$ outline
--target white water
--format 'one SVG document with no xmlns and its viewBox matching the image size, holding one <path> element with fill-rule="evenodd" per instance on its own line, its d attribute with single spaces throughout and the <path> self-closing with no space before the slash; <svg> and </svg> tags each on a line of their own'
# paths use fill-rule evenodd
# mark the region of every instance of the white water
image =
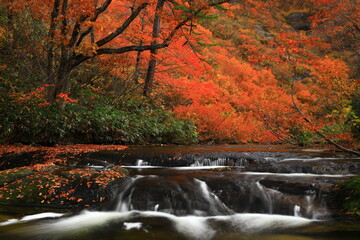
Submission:
<svg viewBox="0 0 360 240">
<path fill-rule="evenodd" d="M 256 182 L 255 185 L 260 191 L 260 193 L 263 195 L 263 199 L 265 199 L 267 208 L 268 208 L 268 213 L 273 214 L 273 206 L 274 202 L 276 202 L 279 197 L 283 195 L 283 194 L 276 190 L 266 188 L 258 182 Z"/>
<path fill-rule="evenodd" d="M 170 169 L 183 170 L 209 170 L 214 169 L 229 168 L 229 166 L 222 166 L 218 165 L 220 166 L 198 166 L 182 167 L 173 167 Z M 232 166 L 231 168 L 233 168 Z"/>
<path fill-rule="evenodd" d="M 229 232 L 252 233 L 272 232 L 276 230 L 289 229 L 304 226 L 320 220 L 322 215 L 326 215 L 326 207 L 320 208 L 316 194 L 309 191 L 309 195 L 297 196 L 296 201 L 292 201 L 295 197 L 263 186 L 258 182 L 250 182 L 253 178 L 257 181 L 268 176 L 298 177 L 309 178 L 336 178 L 349 177 L 355 175 L 341 175 L 294 173 L 246 172 L 231 171 L 237 180 L 258 186 L 251 189 L 249 195 L 253 193 L 254 199 L 249 199 L 249 202 L 263 201 L 268 208 L 264 208 L 269 214 L 253 213 L 242 213 L 227 215 L 209 216 L 205 216 L 205 211 L 196 209 L 187 216 L 177 216 L 168 212 L 160 212 L 167 211 L 162 204 L 154 201 L 146 208 L 152 211 L 136 211 L 132 205 L 133 188 L 143 181 L 137 181 L 144 177 L 162 177 L 162 175 L 136 176 L 130 179 L 119 194 L 116 204 L 109 212 L 85 211 L 70 217 L 60 213 L 45 213 L 26 216 L 20 219 L 11 219 L 0 224 L 1 226 L 34 221 L 28 231 L 29 239 L 48 239 L 52 237 L 59 239 L 66 237 L 76 240 L 76 234 L 91 233 L 110 226 L 123 231 L 141 231 L 145 232 L 152 231 L 152 224 L 156 223 L 160 225 L 164 223 L 164 219 L 172 227 L 164 229 L 164 232 L 174 230 L 188 238 L 202 240 L 212 239 L 218 232 L 230 230 Z M 127 168 L 164 168 L 182 170 L 193 170 L 223 168 L 229 168 L 226 157 L 215 160 L 196 161 L 190 167 L 174 167 L 150 166 L 148 162 L 139 159 L 134 166 L 123 166 Z M 204 181 L 194 179 L 190 195 L 193 192 L 201 195 L 202 202 L 211 209 L 215 209 L 221 205 L 227 208 L 223 202 L 215 195 Z M 284 199 L 289 200 L 288 213 L 294 216 L 270 214 L 276 212 L 276 204 Z M 307 159 L 295 158 L 288 158 L 280 161 L 308 161 L 331 160 L 336 158 L 311 158 Z M 279 161 L 275 158 L 267 157 L 265 161 Z M 243 163 L 236 163 L 236 168 L 241 170 Z M 185 198 L 191 200 L 190 196 L 185 196 L 190 192 L 184 192 Z M 187 182 L 188 178 L 180 178 L 179 182 L 183 181 Z M 233 191 L 231 195 L 235 197 L 239 192 Z M 182 188 L 173 190 L 181 193 Z M 218 189 L 215 193 L 222 197 Z M 188 172 L 181 172 L 185 177 Z M 176 207 L 175 203 L 168 208 Z M 233 207 L 229 202 L 228 207 Z M 145 219 L 151 217 L 151 221 Z M 227 174 L 218 173 L 222 176 Z M 165 194 L 163 198 L 169 197 Z M 43 218 L 54 218 L 49 220 Z M 134 192 L 134 199 L 137 192 Z M 260 177 L 250 177 L 254 175 Z M 188 206 L 192 206 L 190 201 Z M 318 211 L 324 209 L 324 212 Z M 174 198 L 170 200 L 178 200 Z M 237 174 L 246 176 L 239 176 Z"/>
<path fill-rule="evenodd" d="M 301 173 L 279 173 L 261 172 L 240 172 L 237 174 L 242 175 L 256 175 L 273 176 L 277 176 L 296 177 L 319 177 L 334 178 L 351 177 L 357 175 L 349 174 L 344 175 L 336 174 L 333 175 L 329 174 L 319 174 Z"/>
<path fill-rule="evenodd" d="M 209 207 L 210 209 L 217 210 L 219 205 L 222 208 L 226 209 L 229 213 L 233 213 L 233 211 L 228 208 L 215 194 L 210 191 L 210 189 L 206 183 L 206 182 L 196 179 L 194 179 L 197 184 L 198 182 L 203 198 L 209 203 Z"/>
<path fill-rule="evenodd" d="M 195 160 L 195 162 L 189 166 L 194 167 L 212 166 L 225 166 L 228 159 L 224 158 L 220 158 L 213 160 L 206 158 L 205 159 L 199 160 Z"/>
<path fill-rule="evenodd" d="M 302 215 L 300 213 L 301 207 L 297 205 L 295 205 L 294 208 L 294 215 L 295 217 L 299 217 Z"/>
<path fill-rule="evenodd" d="M 292 228 L 303 226 L 309 224 L 314 221 L 309 219 L 293 216 L 280 215 L 264 214 L 235 214 L 237 215 L 216 217 L 215 218 L 224 220 L 228 221 L 240 231 L 246 233 L 258 233 L 263 232 L 269 230 L 276 230 Z"/>
<path fill-rule="evenodd" d="M 42 213 L 30 215 L 24 216 L 23 218 L 19 219 L 10 219 L 4 222 L 0 223 L 0 226 L 3 226 L 12 224 L 16 223 L 25 222 L 42 219 L 47 218 L 57 218 L 62 216 L 66 214 L 61 213 L 45 212 L 46 213 Z"/>
<path fill-rule="evenodd" d="M 60 239 L 63 237 L 75 236 L 79 232 L 89 232 L 96 228 L 114 224 L 120 225 L 123 230 L 129 230 L 148 231 L 140 219 L 152 218 L 167 219 L 177 232 L 190 239 L 205 240 L 210 239 L 216 234 L 217 230 L 212 227 L 214 223 L 224 224 L 231 227 L 235 232 L 244 233 L 260 233 L 269 230 L 280 229 L 285 229 L 303 226 L 311 223 L 313 220 L 308 219 L 296 216 L 290 216 L 263 214 L 237 214 L 226 216 L 203 217 L 199 216 L 177 216 L 170 214 L 161 212 L 149 211 L 109 212 L 83 211 L 78 215 L 59 219 L 55 221 L 41 222 L 34 226 L 25 234 L 29 235 L 29 239 L 35 236 L 41 238 L 41 236 L 54 237 Z M 136 216 L 137 222 L 130 221 Z"/>
<path fill-rule="evenodd" d="M 193 179 L 196 180 L 194 181 L 198 183 L 202 192 L 202 194 L 205 198 L 206 199 L 209 201 L 210 201 L 210 196 L 211 194 L 207 185 L 205 182 L 197 179 Z"/>
<path fill-rule="evenodd" d="M 157 222 L 156 219 L 166 219 L 178 233 L 184 235 L 187 239 L 204 240 L 212 239 L 221 228 L 214 227 L 214 225 L 226 226 L 235 232 L 247 234 L 259 233 L 269 231 L 293 228 L 307 225 L 316 220 L 307 219 L 300 216 L 300 206 L 294 206 L 294 216 L 289 216 L 272 214 L 271 206 L 276 199 L 279 192 L 271 189 L 265 189 L 262 185 L 257 182 L 257 186 L 265 196 L 264 199 L 268 200 L 269 214 L 254 214 L 246 213 L 217 216 L 202 216 L 200 212 L 198 216 L 191 215 L 185 216 L 177 216 L 173 214 L 162 212 L 158 212 L 159 204 L 154 205 L 154 211 L 134 211 L 131 202 L 133 187 L 137 181 L 145 176 L 138 175 L 134 177 L 125 185 L 126 187 L 119 195 L 116 211 L 105 212 L 93 211 L 83 211 L 79 214 L 74 216 L 60 218 L 64 214 L 50 213 L 46 213 L 26 216 L 17 221 L 9 220 L 0 225 L 7 225 L 17 223 L 21 221 L 31 221 L 43 218 L 59 218 L 55 220 L 42 222 L 37 223 L 23 233 L 29 236 L 29 239 L 46 237 L 59 239 L 76 237 L 77 233 L 85 233 L 91 235 L 91 231 L 108 226 L 112 226 L 123 230 L 142 231 L 147 232 L 152 229 L 151 224 L 141 222 L 147 218 L 154 218 L 153 222 Z M 209 205 L 209 209 L 215 209 L 219 206 L 227 208 L 209 188 L 206 182 L 194 178 L 194 191 L 198 192 Z M 145 177 L 159 177 L 151 175 Z M 308 204 L 312 204 L 310 198 Z"/>
<path fill-rule="evenodd" d="M 281 162 L 294 161 L 298 161 L 309 162 L 314 161 L 331 160 L 344 160 L 341 158 L 328 158 L 320 157 L 316 157 L 314 158 L 288 158 L 278 161 Z M 355 161 L 355 159 L 360 160 L 360 158 L 353 158 Z"/>
<path fill-rule="evenodd" d="M 145 160 L 139 159 L 138 159 L 136 163 L 136 166 L 147 166 L 148 164 L 148 162 L 143 161 Z"/>
<path fill-rule="evenodd" d="M 145 176 L 139 175 L 136 176 L 129 179 L 130 182 L 126 184 L 125 188 L 121 191 L 118 197 L 118 203 L 116 209 L 117 212 L 127 212 L 131 210 L 132 210 L 131 199 L 133 188 L 134 185 L 137 180 L 142 178 Z M 131 188 L 131 192 L 129 194 L 128 192 Z M 126 196 L 124 195 L 127 194 Z"/>
<path fill-rule="evenodd" d="M 146 168 L 164 168 L 160 166 L 153 166 L 149 165 L 149 163 L 141 159 L 137 159 L 137 160 L 134 166 L 123 166 L 121 167 L 128 168 L 135 168 L 139 169 Z"/>
<path fill-rule="evenodd" d="M 124 222 L 124 226 L 125 230 L 129 230 L 133 229 L 140 230 L 142 227 L 142 223 L 140 222 Z"/>
</svg>

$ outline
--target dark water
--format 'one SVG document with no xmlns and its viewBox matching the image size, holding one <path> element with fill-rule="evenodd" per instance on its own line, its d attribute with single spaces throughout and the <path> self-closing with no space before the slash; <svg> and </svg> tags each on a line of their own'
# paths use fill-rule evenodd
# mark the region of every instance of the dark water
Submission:
<svg viewBox="0 0 360 240">
<path fill-rule="evenodd" d="M 359 221 L 339 220 L 332 208 L 329 193 L 332 185 L 359 175 L 359 160 L 352 156 L 340 153 L 328 153 L 316 151 L 307 151 L 296 149 L 285 149 L 275 146 L 195 146 L 191 147 L 152 147 L 134 148 L 120 152 L 104 152 L 88 154 L 83 160 L 90 162 L 104 160 L 111 164 L 126 166 L 132 176 L 122 182 L 115 193 L 115 199 L 102 205 L 95 209 L 78 212 L 61 212 L 42 209 L 27 209 L 0 207 L 0 239 L 224 239 L 247 239 L 251 240 L 264 239 L 304 240 L 317 239 L 359 239 L 360 229 Z"/>
</svg>

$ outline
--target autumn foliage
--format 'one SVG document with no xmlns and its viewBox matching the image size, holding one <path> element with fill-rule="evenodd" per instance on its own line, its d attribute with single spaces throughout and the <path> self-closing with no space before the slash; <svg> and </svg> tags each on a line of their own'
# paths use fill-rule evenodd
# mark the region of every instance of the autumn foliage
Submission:
<svg viewBox="0 0 360 240">
<path fill-rule="evenodd" d="M 359 9 L 357 0 L 295 1 L 208 1 L 204 0 L 186 1 L 141 0 L 137 1 L 115 0 L 111 1 L 67 0 L 31 1 L 1 1 L 1 7 L 3 15 L 1 31 L 2 47 L 13 54 L 19 62 L 12 62 L 2 55 L 0 71 L 4 72 L 2 83 L 7 92 L 0 103 L 20 112 L 25 119 L 34 108 L 55 111 L 54 105 L 76 114 L 60 115 L 66 124 L 77 121 L 79 128 L 88 127 L 91 131 L 101 124 L 100 138 L 94 137 L 88 131 L 83 134 L 84 138 L 108 142 L 160 142 L 191 143 L 198 134 L 199 141 L 237 143 L 256 142 L 267 143 L 280 141 L 297 144 L 306 144 L 312 141 L 320 141 L 315 133 L 320 132 L 339 141 L 353 142 L 353 132 L 359 122 L 358 111 L 355 107 L 358 100 L 358 80 L 360 76 L 356 69 L 359 49 Z M 2 135 L 10 139 L 19 139 L 14 132 L 22 132 L 11 125 L 14 119 L 8 117 Z M 307 18 L 299 23 L 307 26 L 302 30 L 296 29 L 288 19 L 293 14 Z M 68 138 L 71 143 L 73 134 L 66 134 L 71 128 L 63 128 L 66 132 L 59 138 Z M 155 62 L 155 74 L 149 74 L 150 62 Z M 178 132 L 181 140 L 171 141 Z M 24 45 L 21 39 L 25 39 L 30 44 Z M 24 28 L 27 23 L 33 28 Z M 108 135 L 112 137 L 109 141 L 105 140 Z M 184 138 L 191 135 L 191 140 Z M 130 139 L 147 139 L 140 141 Z"/>
<path fill-rule="evenodd" d="M 127 171 L 119 166 L 108 169 L 97 170 L 89 167 L 71 167 L 71 162 L 74 157 L 78 160 L 79 155 L 82 154 L 97 151 L 112 150 L 122 150 L 126 148 L 125 146 L 113 145 L 73 145 L 49 147 L 33 147 L 25 145 L 0 145 L 0 158 L 3 160 L 0 165 L 0 202 L 3 204 L 10 204 L 41 206 L 72 208 L 82 208 L 102 202 L 109 199 L 111 194 L 109 187 L 116 182 L 127 176 Z M 35 165 L 33 160 L 30 165 L 27 165 L 23 154 L 27 154 L 35 156 L 34 157 L 43 161 Z M 14 167 L 15 163 L 6 164 L 12 156 L 23 158 L 20 166 Z"/>
</svg>

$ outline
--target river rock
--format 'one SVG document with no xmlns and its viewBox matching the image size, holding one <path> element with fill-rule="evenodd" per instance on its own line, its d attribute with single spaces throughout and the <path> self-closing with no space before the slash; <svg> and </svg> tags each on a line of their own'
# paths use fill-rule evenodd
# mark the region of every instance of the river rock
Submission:
<svg viewBox="0 0 360 240">
<path fill-rule="evenodd" d="M 149 210 L 165 212 L 177 215 L 202 215 L 206 216 L 221 215 L 227 215 L 233 212 L 223 205 L 221 201 L 210 192 L 205 182 L 187 177 L 181 177 L 173 178 L 170 176 L 160 177 L 162 176 L 137 176 L 136 178 L 128 179 L 124 181 L 120 187 L 121 191 L 118 195 L 118 198 L 103 205 L 102 210 L 111 211 L 123 211 L 140 210 L 144 211 Z"/>
<path fill-rule="evenodd" d="M 103 171 L 92 168 L 75 168 L 63 166 L 50 165 L 46 166 L 36 166 L 23 167 L 5 170 L 0 172 L 0 204 L 60 208 L 83 208 L 95 205 L 113 198 L 113 187 L 120 182 L 123 178 L 127 176 L 127 171 L 120 167 L 116 167 Z"/>
<path fill-rule="evenodd" d="M 43 157 L 47 154 L 43 151 L 32 151 L 30 152 L 25 152 L 17 154 L 10 154 L 10 153 L 0 156 L 0 171 L 14 168 L 27 166 L 37 164 L 41 164 L 47 161 L 47 159 Z"/>
<path fill-rule="evenodd" d="M 313 183 L 296 182 L 292 182 L 280 181 L 267 179 L 263 179 L 259 181 L 260 184 L 268 188 L 270 188 L 278 191 L 284 193 L 300 195 L 311 195 L 316 194 L 320 191 L 320 186 Z"/>
</svg>

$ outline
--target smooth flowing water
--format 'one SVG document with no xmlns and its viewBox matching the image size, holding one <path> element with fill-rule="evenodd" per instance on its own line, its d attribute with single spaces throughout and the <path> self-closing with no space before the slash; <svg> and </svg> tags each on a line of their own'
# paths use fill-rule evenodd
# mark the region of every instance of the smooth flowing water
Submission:
<svg viewBox="0 0 360 240">
<path fill-rule="evenodd" d="M 32 209 L 0 207 L 0 239 L 154 239 L 244 239 L 248 240 L 267 239 L 299 240 L 322 239 L 345 239 L 354 240 L 360 237 L 360 222 L 337 220 L 328 197 L 329 189 L 335 184 L 359 175 L 360 160 L 347 154 L 284 149 L 278 147 L 246 146 L 194 146 L 192 147 L 150 147 L 134 148 L 120 152 L 103 152 L 90 154 L 85 158 L 102 160 L 125 167 L 129 170 L 131 177 L 121 182 L 115 194 L 116 198 L 94 209 L 77 212 L 57 212 L 40 209 Z"/>
</svg>

